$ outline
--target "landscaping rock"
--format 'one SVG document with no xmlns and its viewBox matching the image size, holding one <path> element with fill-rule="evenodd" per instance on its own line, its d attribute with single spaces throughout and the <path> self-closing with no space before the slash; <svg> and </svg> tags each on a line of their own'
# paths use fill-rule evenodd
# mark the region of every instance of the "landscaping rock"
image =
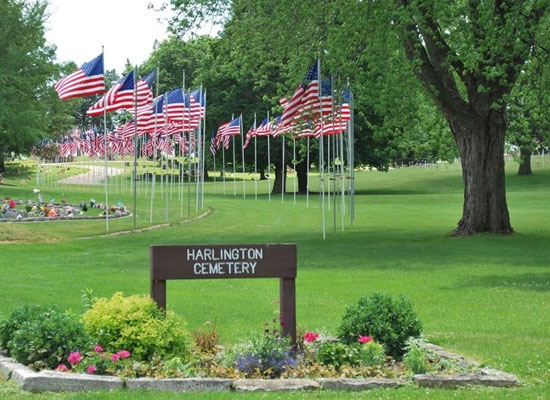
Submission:
<svg viewBox="0 0 550 400">
<path fill-rule="evenodd" d="M 137 379 L 130 379 L 126 381 L 126 388 L 129 390 L 141 390 L 146 389 L 162 391 L 191 392 L 214 391 L 230 391 L 231 389 L 232 379 L 214 378 L 183 378 L 179 379 L 175 378 L 165 379 L 160 380 L 152 378 L 139 378 Z"/>
<path fill-rule="evenodd" d="M 375 378 L 358 379 L 350 378 L 320 378 L 315 380 L 320 383 L 321 387 L 328 390 L 336 390 L 359 391 L 382 388 L 391 388 L 407 384 L 404 380 L 397 379 Z"/>
<path fill-rule="evenodd" d="M 500 387 L 508 387 L 516 385 L 519 382 L 515 376 L 512 377 L 516 379 L 509 379 L 501 375 L 486 375 L 465 373 L 463 374 L 444 376 L 440 376 L 427 374 L 415 375 L 414 380 L 416 384 L 422 387 L 427 387 L 450 388 L 471 385 L 478 385 Z"/>
<path fill-rule="evenodd" d="M 233 385 L 236 391 L 241 391 L 245 392 L 254 391 L 286 391 L 309 390 L 315 390 L 320 388 L 320 384 L 314 380 L 308 379 L 275 379 L 271 380 L 259 379 L 239 379 L 234 381 Z"/>
<path fill-rule="evenodd" d="M 14 370 L 12 377 L 15 381 L 19 383 L 22 389 L 33 392 L 44 391 L 80 391 L 103 390 L 123 389 L 123 382 L 120 378 L 109 376 L 98 376 L 87 374 L 66 373 L 51 371 L 43 371 L 38 373 L 25 371 Z"/>
</svg>

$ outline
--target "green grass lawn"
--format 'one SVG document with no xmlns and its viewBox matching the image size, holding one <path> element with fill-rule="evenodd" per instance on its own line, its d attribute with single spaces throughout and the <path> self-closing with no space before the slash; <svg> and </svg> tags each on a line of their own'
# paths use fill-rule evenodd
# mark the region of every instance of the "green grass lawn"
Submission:
<svg viewBox="0 0 550 400">
<path fill-rule="evenodd" d="M 301 195 L 293 205 L 293 195 L 288 193 L 283 204 L 277 195 L 268 203 L 265 182 L 259 182 L 259 198 L 254 200 L 254 182 L 247 182 L 247 199 L 242 199 L 242 182 L 237 181 L 237 198 L 233 197 L 233 181 L 228 179 L 223 197 L 221 181 L 206 183 L 205 206 L 213 211 L 208 217 L 186 224 L 179 224 L 181 213 L 187 218 L 187 203 L 182 207 L 176 191 L 171 199 L 155 198 L 154 224 L 166 222 L 166 202 L 170 228 L 131 235 L 74 240 L 83 236 L 98 236 L 105 232 L 105 221 L 0 224 L 0 319 L 22 304 L 55 302 L 78 313 L 81 309 L 81 289 L 92 288 L 98 296 L 109 296 L 118 291 L 143 294 L 149 291 L 149 245 L 155 244 L 296 242 L 298 247 L 297 307 L 298 326 L 308 330 L 335 332 L 345 308 L 361 296 L 375 292 L 402 293 L 411 298 L 424 326 L 425 336 L 431 341 L 480 362 L 518 375 L 523 385 L 514 389 L 493 389 L 429 390 L 408 388 L 360 393 L 258 394 L 168 394 L 150 393 L 28 394 L 21 391 L 11 382 L 0 381 L 0 398 L 62 399 L 253 398 L 285 399 L 290 398 L 401 398 L 405 399 L 490 398 L 547 398 L 550 394 L 550 161 L 535 160 L 533 177 L 518 177 L 513 163 L 509 166 L 507 178 L 507 199 L 515 234 L 503 237 L 488 234 L 465 238 L 449 236 L 461 215 L 463 194 L 460 171 L 456 166 L 416 167 L 392 170 L 387 173 L 357 172 L 356 221 L 352 228 L 347 219 L 344 233 L 338 223 L 333 233 L 334 211 L 327 212 L 327 240 L 321 238 L 321 212 L 318 198 L 311 195 L 309 209 Z M 191 331 L 208 321 L 216 323 L 223 342 L 233 343 L 260 331 L 278 308 L 278 282 L 273 279 L 251 280 L 171 281 L 167 284 L 168 307 L 185 317 Z M 100 202 L 102 189 L 54 187 L 42 189 L 49 196 L 79 202 L 94 197 Z M 23 185 L 14 177 L 11 186 L 0 186 L 0 195 L 21 198 L 32 196 L 32 182 Z M 143 189 L 138 201 L 138 226 L 149 225 L 149 201 Z M 111 231 L 132 229 L 131 218 L 111 221 Z M 131 195 L 120 191 L 110 197 L 131 205 Z M 199 214 L 193 204 L 189 217 Z"/>
</svg>

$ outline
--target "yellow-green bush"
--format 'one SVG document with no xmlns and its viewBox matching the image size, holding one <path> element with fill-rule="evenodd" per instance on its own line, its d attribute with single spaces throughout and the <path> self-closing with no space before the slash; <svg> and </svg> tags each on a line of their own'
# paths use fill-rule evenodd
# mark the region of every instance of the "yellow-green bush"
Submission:
<svg viewBox="0 0 550 400">
<path fill-rule="evenodd" d="M 148 360 L 155 354 L 164 357 L 178 356 L 183 359 L 189 358 L 190 352 L 190 338 L 185 327 L 185 321 L 170 311 L 163 312 L 150 297 L 143 295 L 136 295 L 125 297 L 117 291 L 110 299 L 104 298 L 94 299 L 91 308 L 83 314 L 82 320 L 88 333 L 107 351 L 129 350 L 135 359 Z"/>
</svg>

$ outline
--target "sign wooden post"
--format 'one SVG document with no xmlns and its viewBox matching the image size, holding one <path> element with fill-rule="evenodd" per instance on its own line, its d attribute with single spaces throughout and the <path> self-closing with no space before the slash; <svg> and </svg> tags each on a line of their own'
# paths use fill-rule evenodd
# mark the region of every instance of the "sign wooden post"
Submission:
<svg viewBox="0 0 550 400">
<path fill-rule="evenodd" d="M 295 294 L 295 280 L 297 273 L 297 256 L 295 244 L 268 244 L 262 245 L 253 244 L 249 245 L 186 245 L 150 246 L 150 266 L 151 296 L 161 308 L 166 309 L 166 280 L 175 279 L 220 279 L 243 278 L 280 278 L 280 312 L 283 334 L 291 336 L 293 346 L 296 344 L 296 317 Z"/>
</svg>

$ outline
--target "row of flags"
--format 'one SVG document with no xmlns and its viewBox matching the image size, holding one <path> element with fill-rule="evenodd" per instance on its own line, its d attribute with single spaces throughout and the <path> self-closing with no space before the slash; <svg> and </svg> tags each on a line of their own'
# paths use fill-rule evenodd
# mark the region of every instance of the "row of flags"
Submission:
<svg viewBox="0 0 550 400">
<path fill-rule="evenodd" d="M 347 123 L 351 118 L 350 97 L 348 92 L 342 93 L 342 101 L 335 101 L 333 94 L 331 79 L 320 79 L 320 64 L 317 60 L 308 70 L 302 82 L 298 85 L 290 99 L 281 98 L 279 102 L 283 108 L 283 114 L 270 119 L 266 117 L 258 127 L 255 122 L 246 135 L 243 148 L 247 147 L 251 139 L 258 136 L 268 136 L 277 137 L 285 133 L 295 139 L 310 137 L 318 138 L 322 136 L 337 135 L 346 131 Z M 229 138 L 240 133 L 242 121 L 242 116 L 220 126 L 215 136 L 211 138 L 210 150 L 213 155 L 222 144 L 227 150 L 229 144 Z"/>
<path fill-rule="evenodd" d="M 84 155 L 91 157 L 101 157 L 105 156 L 106 144 L 108 154 L 121 156 L 123 159 L 127 156 L 134 156 L 135 146 L 133 138 L 133 127 L 131 132 L 125 132 L 124 127 L 120 127 L 107 133 L 106 139 L 102 133 L 98 132 L 93 128 L 86 131 L 82 132 L 77 129 L 70 135 L 53 144 L 58 147 L 60 156 L 65 157 Z M 155 150 L 159 150 L 164 156 L 173 156 L 177 150 L 180 154 L 184 154 L 189 151 L 194 152 L 196 143 L 194 134 L 187 136 L 180 133 L 164 132 L 160 131 L 157 135 L 149 134 L 140 135 L 140 139 L 138 143 L 138 152 L 141 151 L 142 156 L 152 156 Z M 189 148 L 189 141 L 192 148 Z"/>
<path fill-rule="evenodd" d="M 104 93 L 102 97 L 87 111 L 87 116 L 98 116 L 106 112 L 111 112 L 123 109 L 128 110 L 134 119 L 120 128 L 126 134 L 131 135 L 137 130 L 138 134 L 160 132 L 166 135 L 178 133 L 191 133 L 199 126 L 200 120 L 205 117 L 206 103 L 206 96 L 201 89 L 185 92 L 179 88 L 153 98 L 153 85 L 156 75 L 154 71 L 142 79 L 137 78 L 135 71 L 131 72 L 105 92 L 103 53 L 91 61 L 83 64 L 79 69 L 70 75 L 58 81 L 54 86 L 61 100 L 87 96 Z"/>
<path fill-rule="evenodd" d="M 133 116 L 132 120 L 108 134 L 107 139 L 114 154 L 130 154 L 134 151 L 131 139 L 136 131 L 139 135 L 147 135 L 143 142 L 148 146 L 167 149 L 170 135 L 177 135 L 174 139 L 183 148 L 188 148 L 184 141 L 187 132 L 190 141 L 194 141 L 193 132 L 205 117 L 206 107 L 206 95 L 201 89 L 185 92 L 180 88 L 171 91 L 154 98 L 152 92 L 155 75 L 154 71 L 141 80 L 136 77 L 135 70 L 131 72 L 105 92 L 103 53 L 89 62 L 85 63 L 75 72 L 57 82 L 55 88 L 61 100 L 105 93 L 86 113 L 90 116 L 97 116 L 107 112 L 125 109 Z M 271 119 L 265 118 L 258 127 L 254 124 L 246 133 L 243 148 L 247 147 L 251 139 L 258 136 L 268 136 L 277 137 L 284 134 L 295 139 L 310 137 L 318 138 L 322 136 L 337 135 L 346 131 L 347 123 L 351 118 L 351 110 L 349 104 L 349 93 L 342 93 L 341 100 L 335 101 L 331 79 L 321 79 L 320 62 L 316 61 L 309 69 L 289 100 L 281 97 L 280 102 L 283 108 L 283 113 Z M 220 147 L 229 148 L 229 141 L 232 136 L 242 135 L 243 124 L 241 115 L 221 125 L 211 138 L 210 151 L 214 156 Z M 76 138 L 68 136 L 59 143 L 62 155 L 75 153 L 74 143 Z M 86 155 L 87 145 L 82 145 L 75 150 Z M 99 144 L 91 154 L 105 154 Z M 84 134 L 84 137 L 93 137 L 96 142 L 98 135 Z M 88 140 L 79 136 L 78 143 Z M 89 148 L 95 148 L 90 144 Z"/>
</svg>

